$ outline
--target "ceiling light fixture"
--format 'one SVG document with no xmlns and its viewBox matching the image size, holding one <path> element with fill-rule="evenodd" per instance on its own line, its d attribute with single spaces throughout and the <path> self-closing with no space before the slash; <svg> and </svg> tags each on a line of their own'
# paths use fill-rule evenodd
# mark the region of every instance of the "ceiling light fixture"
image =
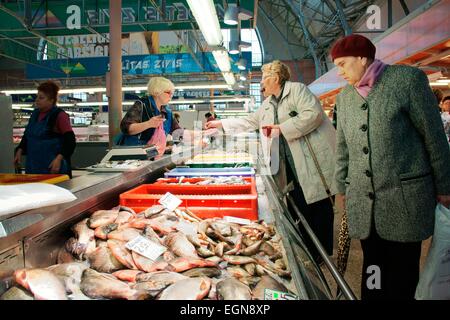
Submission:
<svg viewBox="0 0 450 320">
<path fill-rule="evenodd" d="M 208 45 L 212 46 L 216 46 L 221 45 L 223 40 L 219 22 L 215 7 L 213 0 L 186 0 L 194 17 Z"/>
<path fill-rule="evenodd" d="M 237 4 L 229 3 L 224 16 L 224 23 L 230 25 L 237 25 L 240 19 L 241 20 L 247 20 L 251 18 L 252 18 L 252 13 L 249 11 L 240 7 Z"/>
<path fill-rule="evenodd" d="M 226 50 L 214 50 L 212 53 L 221 72 L 229 72 L 231 68 L 230 60 L 228 54 Z"/>
</svg>

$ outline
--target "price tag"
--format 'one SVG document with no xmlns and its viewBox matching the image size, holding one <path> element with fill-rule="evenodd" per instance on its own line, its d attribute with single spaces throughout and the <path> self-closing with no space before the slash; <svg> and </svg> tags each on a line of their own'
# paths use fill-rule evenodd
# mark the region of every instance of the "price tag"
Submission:
<svg viewBox="0 0 450 320">
<path fill-rule="evenodd" d="M 265 289 L 264 292 L 264 300 L 299 300 L 299 297 L 295 295 L 290 293 L 273 290 L 269 289 Z"/>
<path fill-rule="evenodd" d="M 228 222 L 233 223 L 241 224 L 242 225 L 246 225 L 251 224 L 251 221 L 249 219 L 245 219 L 234 217 L 228 216 L 224 216 L 223 219 Z"/>
<path fill-rule="evenodd" d="M 197 235 L 197 228 L 191 223 L 186 222 L 181 220 L 176 226 L 177 229 L 187 235 Z"/>
<path fill-rule="evenodd" d="M 139 235 L 135 238 L 128 242 L 125 246 L 130 250 L 134 251 L 139 254 L 143 256 L 154 261 L 163 253 L 168 249 L 152 241 L 145 237 Z"/>
<path fill-rule="evenodd" d="M 168 192 L 161 198 L 160 197 L 159 203 L 165 207 L 167 209 L 172 212 L 173 211 L 182 203 L 182 200 L 181 200 L 172 194 Z"/>
</svg>

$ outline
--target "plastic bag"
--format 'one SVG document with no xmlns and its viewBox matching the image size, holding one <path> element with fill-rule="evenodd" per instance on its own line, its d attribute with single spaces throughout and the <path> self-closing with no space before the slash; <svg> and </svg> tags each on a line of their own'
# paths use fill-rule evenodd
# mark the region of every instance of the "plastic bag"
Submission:
<svg viewBox="0 0 450 320">
<path fill-rule="evenodd" d="M 418 285 L 416 289 L 415 298 L 419 300 L 427 299 L 440 300 L 450 300 L 450 210 L 445 207 L 441 204 L 438 204 L 435 211 L 435 224 L 434 233 L 430 250 L 426 259 L 425 266 L 420 276 Z"/>
<path fill-rule="evenodd" d="M 166 146 L 166 135 L 163 127 L 163 123 L 162 123 L 155 129 L 154 133 L 151 138 L 148 142 L 148 144 L 157 146 L 156 147 L 158 152 L 158 156 L 156 157 L 160 157 L 164 154 Z"/>
<path fill-rule="evenodd" d="M 8 186 L 0 186 L 0 216 L 3 215 L 20 212 L 28 210 L 72 201 L 78 198 L 70 192 L 70 191 L 54 185 L 45 183 L 26 183 L 28 184 L 23 184 Z"/>
</svg>

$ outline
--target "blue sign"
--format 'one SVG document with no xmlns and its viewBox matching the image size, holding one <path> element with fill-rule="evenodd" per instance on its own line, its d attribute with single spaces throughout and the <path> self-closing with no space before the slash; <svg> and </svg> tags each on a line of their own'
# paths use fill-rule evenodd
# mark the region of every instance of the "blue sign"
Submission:
<svg viewBox="0 0 450 320">
<path fill-rule="evenodd" d="M 203 66 L 201 68 L 189 53 L 170 54 L 136 55 L 122 57 L 122 66 L 123 74 L 130 75 L 148 75 L 178 73 L 221 72 L 220 71 L 211 52 L 196 54 L 197 61 Z M 27 64 L 26 69 L 26 75 L 27 79 L 42 79 L 104 76 L 109 69 L 109 57 L 94 57 L 92 58 L 66 59 L 57 59 L 40 61 L 33 65 Z M 240 72 L 235 64 L 239 57 L 236 55 L 230 55 L 231 59 L 232 72 Z M 242 52 L 243 58 L 247 60 L 247 70 L 251 69 L 251 52 Z"/>
</svg>

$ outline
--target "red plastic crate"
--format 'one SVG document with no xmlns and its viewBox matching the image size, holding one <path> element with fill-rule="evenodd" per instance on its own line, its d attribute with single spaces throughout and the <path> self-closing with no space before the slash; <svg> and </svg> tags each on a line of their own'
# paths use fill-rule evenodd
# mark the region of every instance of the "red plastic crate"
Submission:
<svg viewBox="0 0 450 320">
<path fill-rule="evenodd" d="M 256 193 L 256 185 L 255 178 L 251 177 L 243 178 L 248 184 L 242 185 L 197 185 L 193 184 L 201 181 L 208 180 L 208 178 L 186 178 L 182 179 L 182 183 L 188 182 L 192 183 L 190 185 L 178 184 L 172 184 L 180 181 L 180 178 L 161 178 L 153 184 L 156 187 L 152 190 L 155 191 L 159 189 L 156 186 L 160 187 L 161 192 L 165 193 L 179 190 L 186 193 L 190 194 L 245 194 L 251 193 L 254 188 Z M 204 191 L 208 191 L 208 193 L 203 193 Z"/>
<path fill-rule="evenodd" d="M 137 212 L 140 212 L 154 205 L 159 204 L 158 201 L 165 193 L 169 192 L 177 196 L 182 201 L 180 208 L 187 208 L 192 211 L 201 218 L 208 218 L 230 216 L 253 220 L 258 220 L 258 206 L 256 186 L 254 178 L 247 178 L 251 183 L 247 185 L 210 185 L 206 186 L 190 185 L 168 185 L 163 179 L 159 183 L 151 184 L 144 184 L 128 191 L 120 195 L 120 204 L 131 208 Z"/>
</svg>

